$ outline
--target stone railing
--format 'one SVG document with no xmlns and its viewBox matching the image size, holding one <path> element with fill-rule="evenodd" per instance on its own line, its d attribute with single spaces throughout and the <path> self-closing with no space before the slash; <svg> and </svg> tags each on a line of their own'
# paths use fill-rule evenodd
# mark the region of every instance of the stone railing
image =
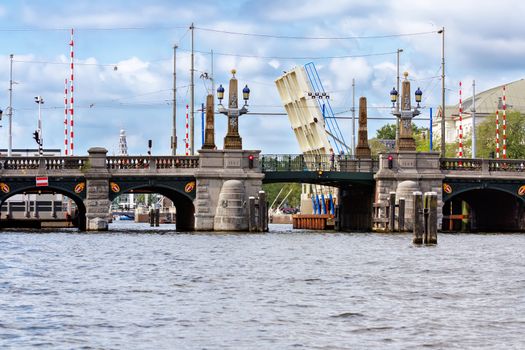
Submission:
<svg viewBox="0 0 525 350">
<path fill-rule="evenodd" d="M 106 158 L 107 167 L 111 172 L 114 170 L 143 169 L 161 170 L 162 169 L 193 169 L 199 167 L 199 156 L 110 156 Z"/>
<path fill-rule="evenodd" d="M 0 158 L 0 169 L 7 170 L 43 170 L 47 171 L 54 170 L 82 170 L 88 161 L 88 157 L 8 157 L 4 158 Z"/>
<path fill-rule="evenodd" d="M 456 158 L 440 158 L 440 170 L 448 172 L 473 172 L 477 171 L 483 173 L 497 172 L 502 174 L 504 173 L 525 172 L 525 160 L 497 159 L 474 159 L 462 158 L 464 159 Z"/>
<path fill-rule="evenodd" d="M 261 168 L 263 172 L 294 171 L 325 171 L 348 172 L 372 172 L 377 171 L 378 164 L 377 160 L 367 159 L 355 159 L 351 156 L 343 155 L 334 155 L 333 158 L 330 154 L 322 155 L 307 155 L 297 154 L 293 155 L 273 154 L 264 154 L 260 156 Z"/>
<path fill-rule="evenodd" d="M 48 173 L 57 172 L 63 172 L 67 173 L 76 172 L 84 172 L 90 169 L 89 156 L 75 157 L 76 156 L 68 157 L 54 156 L 40 157 L 0 157 L 0 171 L 5 172 L 14 172 L 31 170 L 31 173 L 42 172 Z M 105 159 L 107 169 L 111 172 L 117 172 L 121 170 L 148 170 L 148 172 L 161 172 L 172 171 L 176 169 L 194 169 L 199 167 L 199 156 L 110 156 Z"/>
</svg>

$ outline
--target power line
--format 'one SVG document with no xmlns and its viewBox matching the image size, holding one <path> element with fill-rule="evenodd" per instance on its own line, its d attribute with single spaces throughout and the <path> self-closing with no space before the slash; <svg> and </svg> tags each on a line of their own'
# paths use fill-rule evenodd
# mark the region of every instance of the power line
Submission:
<svg viewBox="0 0 525 350">
<path fill-rule="evenodd" d="M 277 35 L 273 34 L 253 33 L 240 32 L 230 31 L 208 28 L 198 27 L 194 27 L 195 29 L 203 31 L 219 33 L 231 35 L 247 36 L 262 37 L 282 39 L 307 40 L 346 40 L 369 39 L 380 39 L 396 37 L 411 36 L 433 34 L 438 32 L 437 30 L 422 32 L 405 33 L 389 34 L 382 35 L 360 36 L 353 36 L 331 37 L 317 37 L 297 36 Z"/>
<path fill-rule="evenodd" d="M 70 65 L 70 62 L 49 61 L 43 61 L 37 60 L 39 61 L 29 60 L 15 60 L 12 62 L 19 63 L 42 64 L 64 65 Z M 88 66 L 95 66 L 112 67 L 116 70 L 115 68 L 119 66 L 116 64 L 108 64 L 88 63 L 83 63 L 75 62 L 75 66 L 79 65 Z"/>
<path fill-rule="evenodd" d="M 256 55 L 238 54 L 219 52 L 214 51 L 214 55 L 237 57 L 250 58 L 269 59 L 292 60 L 320 60 L 327 59 L 350 58 L 355 58 L 377 56 L 381 56 L 388 55 L 397 54 L 397 51 L 374 53 L 355 55 L 326 56 L 306 56 L 302 57 L 284 56 L 266 56 Z M 210 55 L 210 52 L 195 50 L 193 51 L 198 53 Z M 179 50 L 187 52 L 190 50 L 184 49 Z"/>
<path fill-rule="evenodd" d="M 79 27 L 81 28 L 75 27 L 75 31 L 115 31 L 148 30 L 161 30 L 184 29 L 188 27 L 184 26 L 167 26 L 165 27 L 98 27 L 100 28 L 92 27 Z M 72 28 L 62 28 L 59 27 L 55 28 L 0 28 L 0 32 L 39 32 L 62 31 L 70 31 Z"/>
</svg>

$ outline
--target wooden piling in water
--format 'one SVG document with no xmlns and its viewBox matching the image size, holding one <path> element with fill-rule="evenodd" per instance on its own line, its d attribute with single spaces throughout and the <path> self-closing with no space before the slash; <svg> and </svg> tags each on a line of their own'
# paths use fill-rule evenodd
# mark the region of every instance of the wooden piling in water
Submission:
<svg viewBox="0 0 525 350">
<path fill-rule="evenodd" d="M 400 232 L 404 232 L 405 230 L 405 199 L 403 198 L 399 198 L 398 203 L 398 229 Z"/>
<path fill-rule="evenodd" d="M 258 215 L 258 231 L 263 232 L 267 232 L 268 230 L 268 214 L 267 197 L 265 191 L 259 191 L 258 210 L 259 208 Z"/>
<path fill-rule="evenodd" d="M 422 193 L 416 190 L 413 194 L 413 244 L 422 244 L 423 242 L 424 223 L 423 212 L 423 202 Z"/>
<path fill-rule="evenodd" d="M 250 196 L 248 202 L 248 207 L 249 227 L 249 231 L 252 232 L 258 231 L 257 230 L 256 211 L 255 198 L 254 196 Z"/>
<path fill-rule="evenodd" d="M 154 212 L 154 219 L 155 225 L 157 228 L 160 224 L 160 209 L 158 208 L 156 208 Z"/>
<path fill-rule="evenodd" d="M 424 240 L 424 244 L 437 244 L 437 192 L 425 192 L 425 202 L 426 222 Z"/>
<path fill-rule="evenodd" d="M 154 225 L 154 209 L 150 209 L 149 214 L 149 219 L 150 227 L 153 227 Z"/>
<path fill-rule="evenodd" d="M 396 193 L 394 192 L 390 192 L 389 195 L 389 230 L 392 232 L 396 231 L 395 230 L 395 205 Z"/>
</svg>

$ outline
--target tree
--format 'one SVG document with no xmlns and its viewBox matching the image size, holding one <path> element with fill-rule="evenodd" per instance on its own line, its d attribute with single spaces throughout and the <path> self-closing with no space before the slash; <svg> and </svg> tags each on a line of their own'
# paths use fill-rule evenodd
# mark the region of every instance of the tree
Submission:
<svg viewBox="0 0 525 350">
<path fill-rule="evenodd" d="M 507 113 L 506 120 L 507 158 L 517 159 L 521 159 L 525 158 L 525 119 L 518 111 Z M 476 144 L 477 148 L 477 157 L 484 158 L 489 158 L 492 152 L 496 152 L 496 144 L 495 140 L 496 130 L 495 115 L 490 115 L 486 120 L 477 126 L 477 140 Z M 503 147 L 503 140 L 502 117 L 500 114 L 500 156 L 501 158 Z"/>
<path fill-rule="evenodd" d="M 376 138 L 379 139 L 388 139 L 392 140 L 396 139 L 396 125 L 394 124 L 386 124 L 376 131 Z"/>
<path fill-rule="evenodd" d="M 288 193 L 292 188 L 292 191 L 287 199 L 288 204 L 292 207 L 298 208 L 300 206 L 302 189 L 301 184 L 297 183 L 274 183 L 270 184 L 263 184 L 263 189 L 267 194 L 267 199 L 270 204 L 274 201 L 282 187 L 284 188 L 275 204 L 277 205 L 281 202 Z"/>
</svg>

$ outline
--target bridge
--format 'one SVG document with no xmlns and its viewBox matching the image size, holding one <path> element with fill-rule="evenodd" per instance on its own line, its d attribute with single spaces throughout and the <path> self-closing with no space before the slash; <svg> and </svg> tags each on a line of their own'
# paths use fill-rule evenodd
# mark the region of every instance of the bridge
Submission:
<svg viewBox="0 0 525 350">
<path fill-rule="evenodd" d="M 91 148 L 87 157 L 0 157 L 0 205 L 17 193 L 61 193 L 74 201 L 79 211 L 79 228 L 83 230 L 106 230 L 111 201 L 123 193 L 159 193 L 171 199 L 176 207 L 176 226 L 178 231 L 207 230 L 220 230 L 221 225 L 216 223 L 222 211 L 238 206 L 237 210 L 243 212 L 247 198 L 251 196 L 257 197 L 263 183 L 290 182 L 320 184 L 338 188 L 341 227 L 345 230 L 371 230 L 373 204 L 387 201 L 390 192 L 396 192 L 397 196 L 406 198 L 408 211 L 411 205 L 410 197 L 413 191 L 434 191 L 438 193 L 440 220 L 444 229 L 460 230 L 468 222 L 467 229 L 477 231 L 525 231 L 525 160 L 465 159 L 448 158 L 440 159 L 437 153 L 400 152 L 380 155 L 378 159 L 354 159 L 347 157 L 337 157 L 332 161 L 329 155 L 265 155 L 253 150 L 200 150 L 198 156 L 107 156 L 104 148 Z M 225 183 L 232 180 L 240 182 L 243 193 L 226 193 L 229 199 L 222 198 Z M 36 178 L 45 178 L 47 182 L 44 186 L 37 186 Z"/>
</svg>

